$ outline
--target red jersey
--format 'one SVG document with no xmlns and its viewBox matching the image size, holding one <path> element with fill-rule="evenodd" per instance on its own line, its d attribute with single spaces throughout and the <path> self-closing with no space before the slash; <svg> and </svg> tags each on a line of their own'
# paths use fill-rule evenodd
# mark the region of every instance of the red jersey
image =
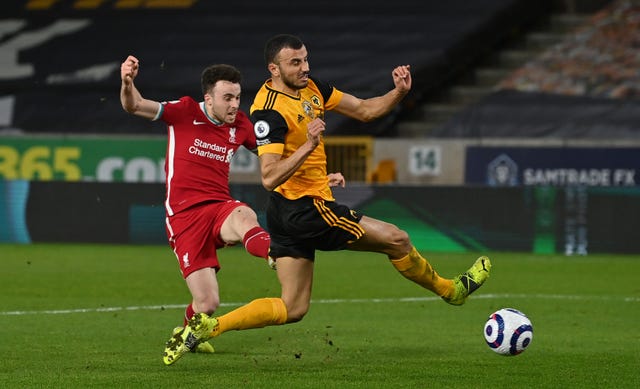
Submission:
<svg viewBox="0 0 640 389">
<path fill-rule="evenodd" d="M 168 125 L 168 138 L 165 165 L 166 181 L 166 197 L 165 206 L 167 215 L 171 216 L 196 204 L 209 201 L 225 201 L 232 200 L 228 184 L 231 159 L 241 144 L 250 150 L 256 149 L 256 140 L 252 124 L 244 112 L 238 111 L 235 122 L 231 124 L 223 123 L 219 125 L 213 122 L 204 111 L 204 102 L 198 103 L 190 97 L 183 97 L 178 101 L 162 102 L 157 117 Z"/>
</svg>

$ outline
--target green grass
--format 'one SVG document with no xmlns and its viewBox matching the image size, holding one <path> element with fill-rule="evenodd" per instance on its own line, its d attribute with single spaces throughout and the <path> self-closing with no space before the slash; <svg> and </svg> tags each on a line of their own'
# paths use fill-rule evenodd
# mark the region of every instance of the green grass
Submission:
<svg viewBox="0 0 640 389">
<path fill-rule="evenodd" d="M 161 351 L 173 327 L 181 322 L 182 306 L 190 299 L 171 250 L 164 246 L 75 245 L 0 245 L 0 382 L 6 388 L 62 387 L 146 387 L 151 388 L 207 386 L 237 388 L 640 388 L 640 335 L 637 324 L 640 318 L 640 256 L 590 255 L 586 257 L 492 253 L 493 273 L 487 284 L 462 307 L 449 306 L 410 282 L 405 281 L 381 255 L 353 252 L 318 253 L 312 307 L 304 321 L 290 325 L 227 333 L 215 340 L 215 355 L 189 354 L 169 368 L 161 363 Z M 221 314 L 255 298 L 280 294 L 274 271 L 238 248 L 220 250 L 223 268 L 219 275 L 223 304 Z M 527 352 L 515 357 L 501 357 L 485 345 L 481 330 L 488 315 L 501 307 L 513 307 L 524 311 L 533 321 L 534 338 Z M 467 268 L 476 256 L 436 253 L 430 259 L 441 274 L 450 277 Z"/>
</svg>

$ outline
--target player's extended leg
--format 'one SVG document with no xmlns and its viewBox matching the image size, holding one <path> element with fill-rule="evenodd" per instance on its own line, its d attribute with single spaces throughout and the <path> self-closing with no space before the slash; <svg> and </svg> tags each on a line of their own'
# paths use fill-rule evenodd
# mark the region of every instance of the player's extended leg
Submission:
<svg viewBox="0 0 640 389">
<path fill-rule="evenodd" d="M 487 257 L 480 257 L 469 270 L 453 279 L 442 278 L 431 265 L 411 244 L 408 234 L 392 224 L 368 217 L 364 215 L 360 222 L 366 233 L 361 239 L 351 244 L 348 248 L 352 250 L 367 251 L 373 251 L 387 254 L 395 268 L 406 278 L 416 283 L 442 297 L 447 302 L 454 305 L 460 305 L 464 303 L 467 296 L 481 286 L 488 277 L 491 264 Z"/>
<path fill-rule="evenodd" d="M 460 305 L 464 304 L 468 296 L 480 287 L 490 275 L 491 263 L 488 257 L 484 256 L 479 257 L 467 271 L 457 276 L 452 280 L 441 278 L 431 266 L 426 259 L 423 258 L 417 250 L 413 247 L 411 252 L 404 257 L 390 260 L 396 269 L 407 278 L 436 293 L 446 302 L 453 305 Z M 444 288 L 445 283 L 447 287 Z"/>
<path fill-rule="evenodd" d="M 218 284 L 215 269 L 206 267 L 192 272 L 185 280 L 193 298 L 191 305 L 194 312 L 202 312 L 213 313 L 219 305 L 219 295 Z M 174 329 L 172 336 L 166 344 L 163 354 L 163 362 L 167 365 L 172 364 L 188 352 L 213 352 L 213 347 L 202 343 L 207 340 L 199 333 L 193 330 L 189 324 L 183 328 Z M 197 314 L 188 321 L 190 322 L 194 319 Z M 206 333 L 206 330 L 199 331 Z"/>
<path fill-rule="evenodd" d="M 257 299 L 228 313 L 216 318 L 207 318 L 200 314 L 200 320 L 216 321 L 211 332 L 210 337 L 218 336 L 225 332 L 232 330 L 241 330 L 257 328 L 294 322 L 301 320 L 307 312 L 309 308 L 313 275 L 313 262 L 302 258 L 280 257 L 277 261 L 278 265 L 277 270 L 278 276 L 282 289 L 282 298 L 265 298 Z"/>
</svg>

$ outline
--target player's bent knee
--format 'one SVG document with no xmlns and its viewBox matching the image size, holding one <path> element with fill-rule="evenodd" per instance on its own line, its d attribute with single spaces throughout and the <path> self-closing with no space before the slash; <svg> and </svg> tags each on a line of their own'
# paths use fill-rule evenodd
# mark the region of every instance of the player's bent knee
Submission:
<svg viewBox="0 0 640 389">
<path fill-rule="evenodd" d="M 402 230 L 395 226 L 391 230 L 388 235 L 391 244 L 395 246 L 399 246 L 400 247 L 410 245 L 410 239 L 408 234 L 406 231 Z"/>
</svg>

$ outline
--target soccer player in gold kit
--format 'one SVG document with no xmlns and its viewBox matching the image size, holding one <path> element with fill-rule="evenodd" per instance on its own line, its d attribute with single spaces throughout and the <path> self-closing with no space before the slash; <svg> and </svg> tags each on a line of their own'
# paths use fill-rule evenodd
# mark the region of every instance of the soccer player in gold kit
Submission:
<svg viewBox="0 0 640 389">
<path fill-rule="evenodd" d="M 362 215 L 335 201 L 330 187 L 346 185 L 341 173 L 327 174 L 323 135 L 325 129 L 324 112 L 330 110 L 364 122 L 371 121 L 389 113 L 410 90 L 412 82 L 410 67 L 406 65 L 396 67 L 391 73 L 395 88 L 383 95 L 367 99 L 360 99 L 311 76 L 306 47 L 298 37 L 290 35 L 276 35 L 265 44 L 265 59 L 271 76 L 259 90 L 250 109 L 257 141 L 263 185 L 270 193 L 267 209 L 267 228 L 271 236 L 270 257 L 276 261 L 278 277 L 282 288 L 280 298 L 261 298 L 217 318 L 202 314 L 195 315 L 184 332 L 201 342 L 227 331 L 247 329 L 296 322 L 302 319 L 309 310 L 316 250 L 348 250 L 367 251 L 385 254 L 396 269 L 406 278 L 431 291 L 450 304 L 459 305 L 488 279 L 491 266 L 489 258 L 482 256 L 465 272 L 452 279 L 441 277 L 415 248 L 406 232 L 389 223 Z M 178 357 L 188 350 L 177 350 Z"/>
</svg>

